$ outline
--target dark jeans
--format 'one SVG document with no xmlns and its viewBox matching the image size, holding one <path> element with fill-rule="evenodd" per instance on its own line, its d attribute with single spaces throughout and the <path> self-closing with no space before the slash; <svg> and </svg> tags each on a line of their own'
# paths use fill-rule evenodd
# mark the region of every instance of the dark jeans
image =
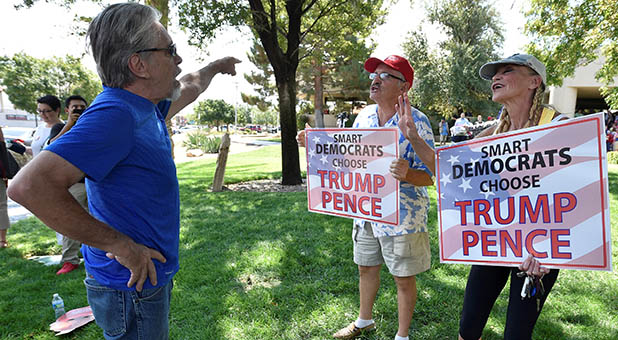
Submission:
<svg viewBox="0 0 618 340">
<path fill-rule="evenodd" d="M 126 339 L 167 340 L 169 336 L 169 311 L 171 292 L 173 285 L 172 281 L 164 286 L 148 289 L 144 289 L 140 292 L 115 290 L 101 285 L 88 273 L 84 283 L 87 289 L 87 297 L 95 318 L 97 325 L 103 329 L 105 339 L 110 340 Z"/>
<path fill-rule="evenodd" d="M 452 136 L 451 141 L 452 139 L 452 142 L 456 143 L 467 140 L 468 138 L 468 136 Z"/>
<path fill-rule="evenodd" d="M 510 276 L 511 280 L 504 339 L 519 340 L 531 339 L 533 329 L 542 309 L 543 305 L 557 278 L 559 270 L 553 269 L 543 277 L 542 281 L 544 285 L 545 293 L 540 302 L 540 308 L 537 312 L 537 298 L 521 298 L 520 294 L 525 278 L 520 278 L 515 274 L 519 271 L 517 267 L 504 267 L 473 265 L 470 270 L 466 287 L 460 325 L 459 334 L 466 340 L 472 339 L 476 340 L 480 338 L 492 308 Z"/>
</svg>

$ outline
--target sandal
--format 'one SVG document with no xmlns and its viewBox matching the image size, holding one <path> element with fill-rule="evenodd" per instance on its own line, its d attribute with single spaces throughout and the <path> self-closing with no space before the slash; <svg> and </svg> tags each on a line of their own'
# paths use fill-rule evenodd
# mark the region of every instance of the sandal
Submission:
<svg viewBox="0 0 618 340">
<path fill-rule="evenodd" d="M 8 241 L 0 241 L 0 248 L 8 248 L 9 246 L 10 245 L 6 242 Z"/>
</svg>

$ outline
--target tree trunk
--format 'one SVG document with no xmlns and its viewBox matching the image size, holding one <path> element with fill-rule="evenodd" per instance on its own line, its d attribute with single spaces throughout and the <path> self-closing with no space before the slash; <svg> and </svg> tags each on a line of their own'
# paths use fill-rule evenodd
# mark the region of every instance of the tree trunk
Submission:
<svg viewBox="0 0 618 340">
<path fill-rule="evenodd" d="M 323 67 L 320 61 L 313 63 L 315 73 L 314 74 L 314 92 L 315 90 L 314 99 L 314 106 L 315 122 L 316 126 L 314 127 L 322 128 L 324 127 L 323 106 L 323 81 L 322 83 Z"/>
<path fill-rule="evenodd" d="M 265 51 L 274 71 L 278 91 L 281 129 L 282 159 L 282 185 L 295 185 L 303 183 L 300 172 L 298 145 L 296 141 L 296 72 L 299 60 L 298 50 L 299 51 L 301 32 L 301 20 L 303 13 L 302 5 L 303 1 L 299 0 L 286 0 L 285 7 L 289 17 L 286 52 L 284 53 L 278 43 L 278 29 L 275 21 L 270 22 L 270 18 L 274 18 L 274 9 L 267 15 L 261 0 L 249 0 L 254 29 L 257 31 Z"/>
<path fill-rule="evenodd" d="M 296 185 L 302 183 L 299 161 L 299 151 L 296 139 L 296 134 L 297 130 L 296 125 L 296 86 L 294 74 L 292 74 L 284 81 L 282 80 L 278 81 L 279 108 L 280 114 L 281 130 L 282 164 L 282 185 Z"/>
<path fill-rule="evenodd" d="M 164 26 L 163 27 L 167 28 L 169 19 L 169 0 L 145 0 L 145 4 L 155 8 L 161 13 L 160 23 Z"/>
</svg>

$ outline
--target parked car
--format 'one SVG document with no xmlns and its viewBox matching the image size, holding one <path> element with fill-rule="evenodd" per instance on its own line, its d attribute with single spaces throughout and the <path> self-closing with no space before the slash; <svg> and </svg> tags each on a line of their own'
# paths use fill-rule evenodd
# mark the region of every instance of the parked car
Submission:
<svg viewBox="0 0 618 340">
<path fill-rule="evenodd" d="M 27 146 L 30 146 L 33 139 L 33 136 L 36 130 L 37 129 L 25 127 L 3 127 L 2 130 L 4 136 L 5 142 L 12 142 L 15 140 Z"/>
<path fill-rule="evenodd" d="M 244 130 L 247 131 L 254 131 L 259 133 L 262 132 L 262 129 L 260 125 L 256 125 L 250 124 L 251 125 L 247 125 Z"/>
</svg>

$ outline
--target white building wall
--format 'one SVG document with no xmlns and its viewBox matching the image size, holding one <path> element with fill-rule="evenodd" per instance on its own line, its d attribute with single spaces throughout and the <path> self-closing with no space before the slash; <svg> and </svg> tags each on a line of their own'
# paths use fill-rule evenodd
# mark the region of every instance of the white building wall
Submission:
<svg viewBox="0 0 618 340">
<path fill-rule="evenodd" d="M 549 88 L 550 93 L 549 100 L 549 104 L 554 106 L 560 112 L 573 117 L 575 113 L 577 99 L 579 94 L 584 91 L 589 93 L 591 89 L 598 93 L 598 88 L 602 86 L 595 78 L 596 73 L 600 70 L 605 61 L 605 57 L 600 55 L 598 59 L 585 66 L 581 66 L 576 68 L 574 75 L 563 80 L 563 85 L 559 87 L 553 86 Z M 615 77 L 613 85 L 618 85 L 618 77 Z"/>
<path fill-rule="evenodd" d="M 557 111 L 565 114 L 571 117 L 574 117 L 575 110 L 576 106 L 577 98 L 578 91 L 576 87 L 567 86 L 557 87 L 552 86 L 550 89 L 549 104 L 553 106 Z"/>
</svg>

